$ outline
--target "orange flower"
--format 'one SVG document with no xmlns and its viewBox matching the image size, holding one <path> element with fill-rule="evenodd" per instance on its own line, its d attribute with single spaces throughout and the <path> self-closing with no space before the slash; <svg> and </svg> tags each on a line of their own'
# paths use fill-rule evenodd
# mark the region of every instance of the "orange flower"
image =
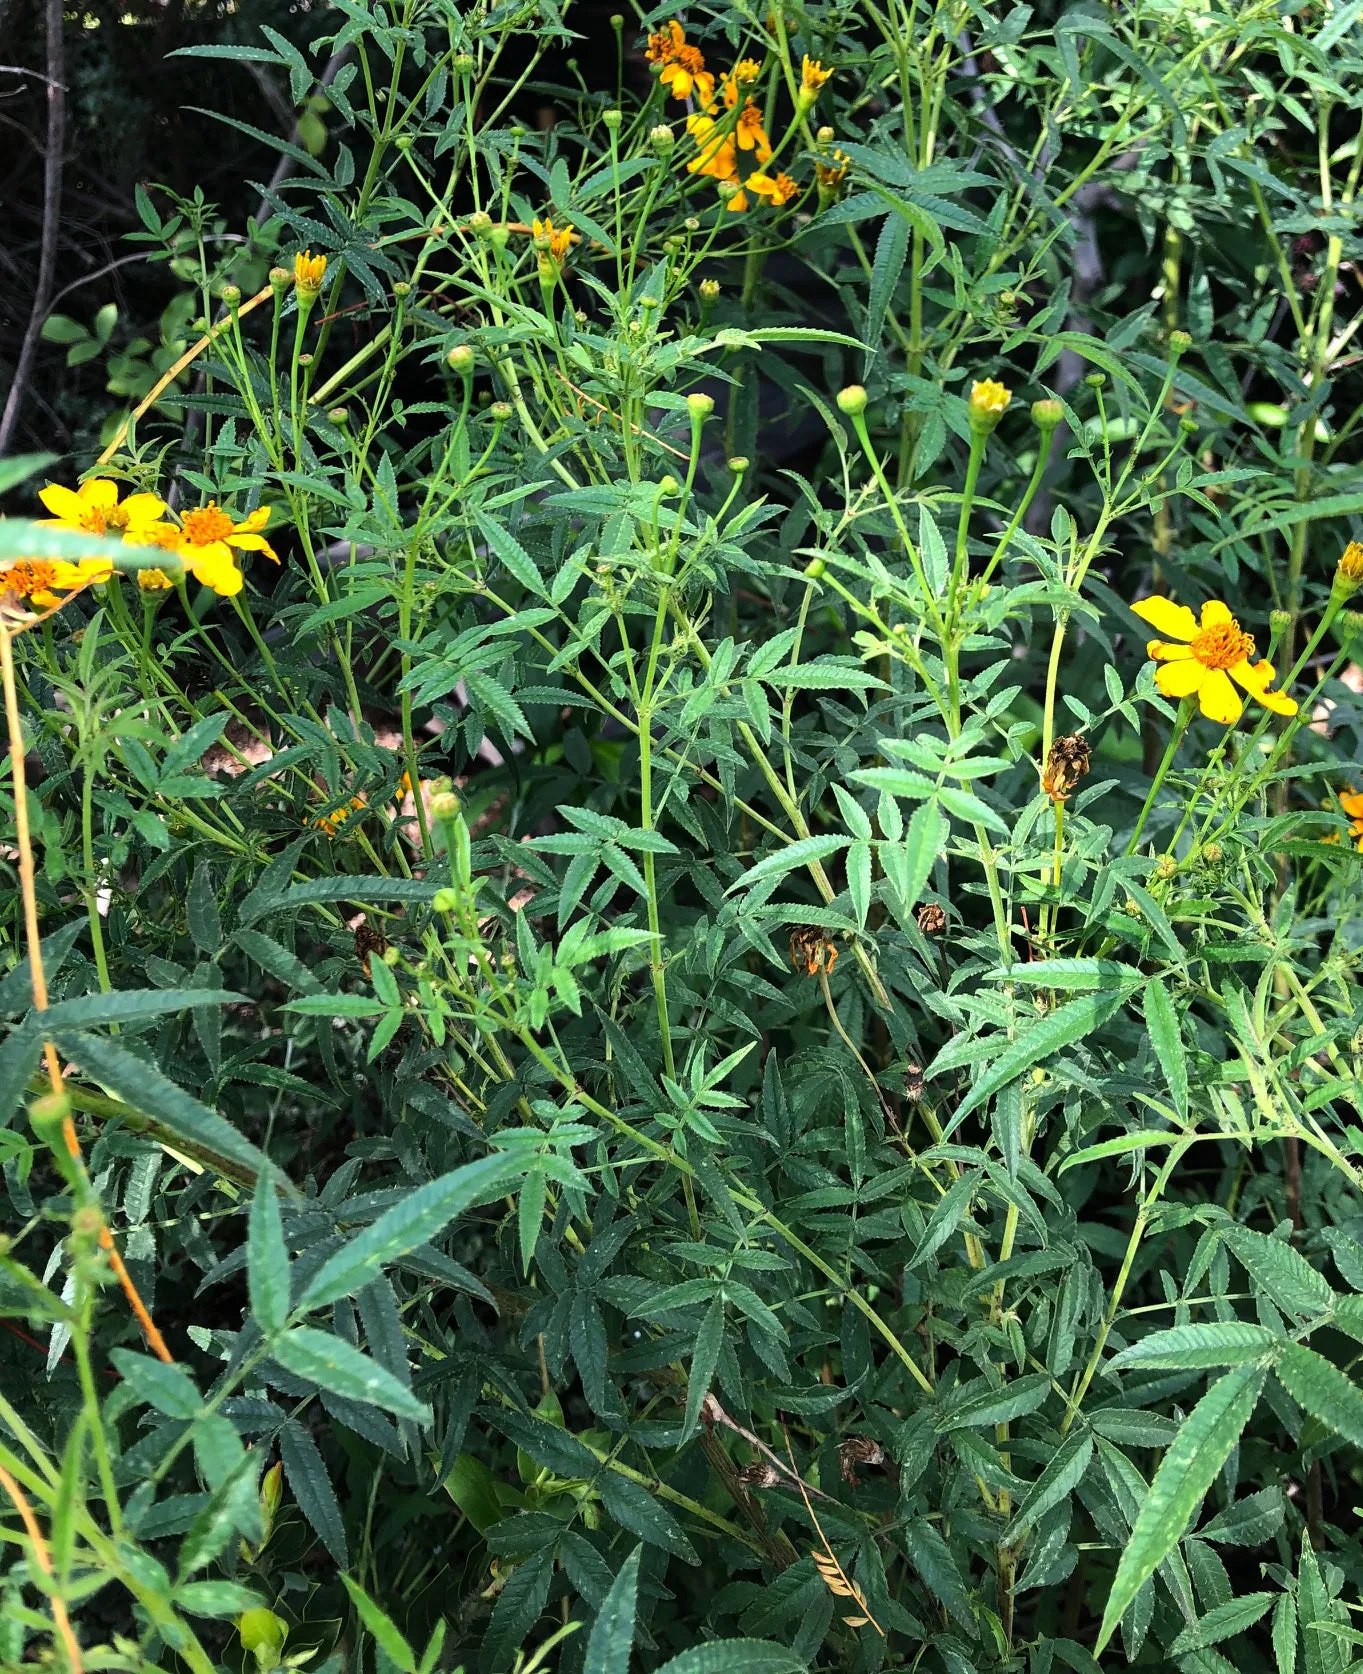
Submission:
<svg viewBox="0 0 1363 1674">
<path fill-rule="evenodd" d="M 543 255 L 547 255 L 555 265 L 560 265 L 571 250 L 571 245 L 578 236 L 568 223 L 555 230 L 551 217 L 546 216 L 544 220 L 535 219 L 532 223 L 532 234 L 537 246 Z"/>
<path fill-rule="evenodd" d="M 760 76 L 761 68 L 757 61 L 750 59 L 745 59 L 736 64 L 731 72 L 726 73 L 722 79 L 723 96 L 726 109 L 733 109 L 737 104 L 741 88 L 755 82 Z"/>
<path fill-rule="evenodd" d="M 1339 795 L 1339 804 L 1343 812 L 1350 820 L 1348 836 L 1355 840 L 1356 847 L 1363 853 L 1363 794 L 1351 789 Z"/>
<path fill-rule="evenodd" d="M 816 182 L 821 195 L 833 195 L 840 191 L 845 181 L 850 165 L 850 160 L 846 154 L 840 150 L 833 150 L 824 160 L 815 162 Z"/>
<path fill-rule="evenodd" d="M 806 54 L 803 58 L 801 85 L 799 91 L 799 101 L 806 109 L 814 103 L 822 87 L 831 77 L 833 73 L 832 69 L 825 70 L 819 62 L 810 59 Z"/>
<path fill-rule="evenodd" d="M 73 563 L 65 561 L 36 558 L 16 560 L 0 568 L 0 591 L 24 600 L 41 610 L 55 609 L 65 601 L 56 592 L 71 593 L 89 584 L 109 580 L 113 568 L 105 559 L 88 559 Z"/>
<path fill-rule="evenodd" d="M 1156 675 L 1156 686 L 1163 696 L 1181 699 L 1197 695 L 1202 714 L 1227 726 L 1236 723 L 1243 712 L 1243 703 L 1232 684 L 1232 680 L 1271 711 L 1284 715 L 1296 714 L 1297 703 L 1282 693 L 1267 690 L 1276 676 L 1272 663 L 1250 663 L 1255 651 L 1254 637 L 1243 631 L 1225 603 L 1213 600 L 1203 604 L 1200 623 L 1190 610 L 1160 595 L 1133 603 L 1132 612 L 1181 644 L 1152 639 L 1147 645 L 1147 654 L 1162 664 Z"/>
<path fill-rule="evenodd" d="M 733 180 L 737 178 L 737 154 L 733 138 L 717 130 L 717 123 L 709 116 L 693 115 L 687 118 L 687 130 L 698 147 L 698 154 L 687 166 L 689 172 L 713 176 L 718 180 Z"/>
<path fill-rule="evenodd" d="M 703 108 L 709 109 L 714 103 L 715 76 L 705 68 L 705 59 L 699 49 L 690 45 L 682 45 L 676 49 L 669 61 L 664 64 L 660 79 L 673 98 L 680 100 L 688 99 L 694 91 Z"/>
<path fill-rule="evenodd" d="M 675 19 L 671 19 L 662 30 L 649 36 L 646 57 L 651 62 L 665 65 L 673 60 L 678 52 L 685 44 L 685 35 L 682 25 Z"/>
<path fill-rule="evenodd" d="M 799 191 L 798 185 L 790 176 L 779 172 L 775 177 L 771 177 L 760 171 L 749 176 L 745 184 L 746 188 L 777 207 L 783 206 L 797 195 Z"/>
</svg>

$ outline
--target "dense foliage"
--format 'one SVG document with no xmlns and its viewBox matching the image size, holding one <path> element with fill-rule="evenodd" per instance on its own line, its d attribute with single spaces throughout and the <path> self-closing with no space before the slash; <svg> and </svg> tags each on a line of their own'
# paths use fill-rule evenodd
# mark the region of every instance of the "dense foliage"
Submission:
<svg viewBox="0 0 1363 1674">
<path fill-rule="evenodd" d="M 1363 1302 L 1363 768 L 1363 508 L 1356 359 L 1362 28 L 1357 5 L 1227 0 L 1105 8 L 865 0 L 597 19 L 537 4 L 339 0 L 286 18 L 234 16 L 173 59 L 288 120 L 223 108 L 236 173 L 218 193 L 142 181 L 119 234 L 166 279 L 140 317 L 45 299 L 13 434 L 76 450 L 0 462 L 0 631 L 8 730 L 0 1285 L 0 1667 L 275 1670 L 776 1674 L 819 1668 L 1091 1674 L 1102 1657 L 1195 1674 L 1345 1674 L 1359 1640 Z M 52 432 L 31 379 L 67 359 Z"/>
</svg>

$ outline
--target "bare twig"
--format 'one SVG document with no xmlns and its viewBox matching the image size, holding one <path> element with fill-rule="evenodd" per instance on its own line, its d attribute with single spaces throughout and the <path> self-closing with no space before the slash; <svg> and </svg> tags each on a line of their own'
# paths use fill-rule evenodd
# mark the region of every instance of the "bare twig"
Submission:
<svg viewBox="0 0 1363 1674">
<path fill-rule="evenodd" d="M 43 215 L 39 267 L 32 307 L 0 423 L 0 457 L 8 451 L 16 429 L 25 389 L 30 377 L 41 330 L 46 319 L 55 277 L 59 234 L 65 139 L 65 90 L 62 79 L 64 71 L 63 12 L 62 0 L 46 0 L 48 125 L 44 169 Z"/>
</svg>

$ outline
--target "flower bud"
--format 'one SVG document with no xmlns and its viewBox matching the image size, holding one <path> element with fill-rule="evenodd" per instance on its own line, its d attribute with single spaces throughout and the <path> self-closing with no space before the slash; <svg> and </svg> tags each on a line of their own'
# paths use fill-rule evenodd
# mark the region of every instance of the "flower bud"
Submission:
<svg viewBox="0 0 1363 1674">
<path fill-rule="evenodd" d="M 739 182 L 732 180 L 724 180 L 719 182 L 717 190 L 721 200 L 727 204 L 731 200 L 738 195 L 741 189 Z"/>
<path fill-rule="evenodd" d="M 1270 634 L 1276 639 L 1289 629 L 1292 619 L 1291 615 L 1287 610 L 1275 609 L 1270 612 L 1269 619 Z"/>
<path fill-rule="evenodd" d="M 697 391 L 688 395 L 686 399 L 688 410 L 693 421 L 697 423 L 703 423 L 713 411 L 715 403 L 713 398 L 705 392 Z"/>
<path fill-rule="evenodd" d="M 489 237 L 494 249 L 500 252 L 505 250 L 509 242 L 510 233 L 508 227 L 501 225 L 494 225 L 490 231 Z"/>
<path fill-rule="evenodd" d="M 459 899 L 455 890 L 446 887 L 437 890 L 432 899 L 432 907 L 438 912 L 447 913 L 453 911 Z"/>
<path fill-rule="evenodd" d="M 840 411 L 850 418 L 855 418 L 865 413 L 868 400 L 867 393 L 864 387 L 857 383 L 846 387 L 837 394 L 836 403 Z"/>
<path fill-rule="evenodd" d="M 700 222 L 698 218 L 694 216 L 688 216 L 683 224 L 686 231 L 693 234 L 700 230 Z"/>
<path fill-rule="evenodd" d="M 269 283 L 277 296 L 283 294 L 293 282 L 293 274 L 287 269 L 281 266 L 275 266 L 270 269 L 268 277 Z"/>
<path fill-rule="evenodd" d="M 651 314 L 660 307 L 660 298 L 647 294 L 640 298 L 639 308 L 646 314 Z"/>
<path fill-rule="evenodd" d="M 1064 410 L 1061 402 L 1053 398 L 1043 398 L 1032 403 L 1031 414 L 1034 423 L 1044 431 L 1052 431 L 1062 423 L 1064 418 Z"/>
<path fill-rule="evenodd" d="M 806 565 L 805 574 L 811 580 L 818 580 L 826 573 L 826 561 L 822 558 L 814 558 Z"/>
<path fill-rule="evenodd" d="M 1099 372 L 1092 372 L 1083 379 L 1086 386 L 1096 391 L 1102 389 L 1106 382 L 1105 374 Z"/>
<path fill-rule="evenodd" d="M 659 495 L 663 498 L 671 498 L 680 492 L 681 485 L 675 476 L 668 474 L 662 478 L 658 486 Z"/>
<path fill-rule="evenodd" d="M 511 418 L 513 409 L 507 401 L 494 401 L 488 410 L 491 417 L 499 424 L 505 423 Z"/>
<path fill-rule="evenodd" d="M 750 467 L 750 460 L 743 456 L 733 456 L 727 460 L 728 469 L 735 475 L 743 475 Z"/>
<path fill-rule="evenodd" d="M 615 33 L 620 33 L 623 29 L 625 20 L 623 14 L 615 13 L 610 15 L 609 22 L 610 26 Z"/>
<path fill-rule="evenodd" d="M 472 373 L 476 358 L 473 348 L 467 344 L 460 344 L 451 349 L 447 356 L 447 363 L 451 369 L 462 377 L 467 377 Z"/>
<path fill-rule="evenodd" d="M 988 436 L 997 425 L 1012 399 L 1011 392 L 997 380 L 988 379 L 972 383 L 968 404 L 968 414 L 971 430 L 976 436 Z"/>
<path fill-rule="evenodd" d="M 824 125 L 819 128 L 816 135 L 817 143 L 823 146 L 831 144 L 835 137 L 835 131 L 832 126 Z"/>
<path fill-rule="evenodd" d="M 611 108 L 602 113 L 602 120 L 605 127 L 611 132 L 619 131 L 622 121 L 622 112 L 616 108 Z"/>
<path fill-rule="evenodd" d="M 294 279 L 300 305 L 309 305 L 320 294 L 328 263 L 326 255 L 313 256 L 309 249 L 295 255 L 294 268 Z"/>
<path fill-rule="evenodd" d="M 721 288 L 720 283 L 711 277 L 700 281 L 699 292 L 701 299 L 708 303 L 715 301 L 720 294 Z"/>
<path fill-rule="evenodd" d="M 655 153 L 660 156 L 664 156 L 671 152 L 676 142 L 676 136 L 671 126 L 665 123 L 660 123 L 651 128 L 649 135 L 650 144 Z"/>
<path fill-rule="evenodd" d="M 491 217 L 486 211 L 478 210 L 469 216 L 467 223 L 468 230 L 481 238 L 491 232 L 493 225 Z"/>
<path fill-rule="evenodd" d="M 393 283 L 393 293 L 396 298 L 401 299 L 405 299 L 410 293 L 412 288 L 409 282 L 404 280 L 399 280 Z"/>
<path fill-rule="evenodd" d="M 1199 428 L 1197 421 L 1186 415 L 1179 420 L 1179 429 L 1182 434 L 1190 436 L 1196 434 Z"/>
<path fill-rule="evenodd" d="M 166 572 L 159 567 L 149 566 L 137 570 L 137 578 L 139 589 L 144 592 L 156 592 L 168 590 L 174 585 Z"/>
<path fill-rule="evenodd" d="M 395 147 L 401 152 L 405 153 L 411 150 L 414 140 L 411 134 L 403 133 L 395 137 L 393 142 Z"/>
<path fill-rule="evenodd" d="M 1346 610 L 1341 612 L 1336 621 L 1335 630 L 1344 646 L 1350 646 L 1363 639 L 1363 613 L 1352 610 Z"/>
<path fill-rule="evenodd" d="M 1169 348 L 1171 355 L 1180 356 L 1192 348 L 1192 337 L 1186 330 L 1174 330 L 1169 337 Z"/>
<path fill-rule="evenodd" d="M 1334 578 L 1334 592 L 1347 598 L 1363 587 L 1363 545 L 1351 540 L 1338 562 Z"/>
<path fill-rule="evenodd" d="M 337 427 L 344 427 L 349 423 L 350 415 L 348 408 L 339 405 L 327 411 L 327 420 Z"/>
<path fill-rule="evenodd" d="M 476 67 L 476 62 L 472 54 L 465 51 L 456 54 L 452 61 L 452 66 L 456 73 L 465 76 L 473 73 Z"/>
<path fill-rule="evenodd" d="M 453 819 L 460 811 L 460 799 L 452 789 L 447 789 L 431 796 L 430 801 L 430 810 L 433 817 L 438 820 L 445 821 Z"/>
<path fill-rule="evenodd" d="M 223 287 L 221 293 L 221 301 L 230 311 L 235 311 L 241 302 L 241 290 L 236 284 L 228 284 Z"/>
</svg>

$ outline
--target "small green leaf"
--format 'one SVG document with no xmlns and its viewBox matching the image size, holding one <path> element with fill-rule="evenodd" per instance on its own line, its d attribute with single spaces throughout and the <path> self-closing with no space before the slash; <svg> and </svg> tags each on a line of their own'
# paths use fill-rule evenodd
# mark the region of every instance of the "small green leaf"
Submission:
<svg viewBox="0 0 1363 1674">
<path fill-rule="evenodd" d="M 623 1564 L 598 1612 L 587 1642 L 583 1674 L 628 1674 L 629 1660 L 634 1636 L 638 1589 L 638 1576 L 642 1547 L 636 1547 Z"/>
<path fill-rule="evenodd" d="M 1276 1375 L 1296 1401 L 1330 1430 L 1358 1447 L 1363 1447 L 1363 1393 L 1349 1376 L 1317 1352 L 1301 1344 L 1288 1343 L 1275 1365 Z"/>
<path fill-rule="evenodd" d="M 390 1661 L 404 1674 L 416 1674 L 416 1659 L 410 1646 L 395 1624 L 351 1577 L 343 1573 L 340 1577 L 363 1624 Z"/>
<path fill-rule="evenodd" d="M 284 1241 L 272 1170 L 264 1168 L 259 1175 L 251 1207 L 248 1231 L 248 1286 L 252 1315 L 264 1334 L 269 1337 L 282 1328 L 289 1313 L 290 1291 L 289 1257 Z"/>
<path fill-rule="evenodd" d="M 1186 1053 L 1179 1021 L 1166 985 L 1160 976 L 1153 976 L 1147 981 L 1144 997 L 1144 1012 L 1148 1033 L 1157 1063 L 1163 1068 L 1175 1106 L 1180 1116 L 1188 1117 L 1188 1073 Z"/>
<path fill-rule="evenodd" d="M 395 1377 L 343 1339 L 313 1328 L 300 1326 L 285 1332 L 274 1345 L 274 1357 L 284 1369 L 344 1398 L 373 1404 L 424 1425 L 431 1422 L 430 1408 L 416 1399 Z"/>
</svg>

